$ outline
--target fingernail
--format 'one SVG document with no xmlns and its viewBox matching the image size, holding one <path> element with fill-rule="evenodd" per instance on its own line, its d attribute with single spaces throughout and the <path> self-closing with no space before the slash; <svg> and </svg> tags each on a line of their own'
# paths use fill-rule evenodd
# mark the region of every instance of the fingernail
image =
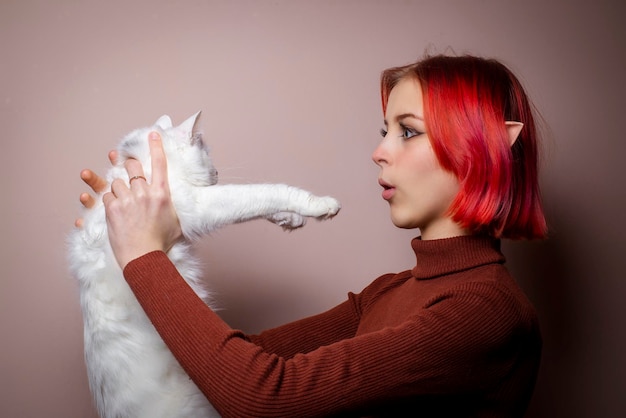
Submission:
<svg viewBox="0 0 626 418">
<path fill-rule="evenodd" d="M 149 133 L 149 139 L 152 140 L 159 140 L 160 138 L 159 134 L 157 132 L 153 131 Z"/>
</svg>

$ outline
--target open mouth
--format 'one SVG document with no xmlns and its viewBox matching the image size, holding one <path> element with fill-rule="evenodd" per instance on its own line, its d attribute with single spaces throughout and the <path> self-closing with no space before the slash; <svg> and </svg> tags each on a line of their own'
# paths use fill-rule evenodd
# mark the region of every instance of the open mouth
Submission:
<svg viewBox="0 0 626 418">
<path fill-rule="evenodd" d="M 383 180 L 379 178 L 379 185 L 383 187 L 382 198 L 386 200 L 390 200 L 393 196 L 395 193 L 395 187 L 387 183 Z"/>
</svg>

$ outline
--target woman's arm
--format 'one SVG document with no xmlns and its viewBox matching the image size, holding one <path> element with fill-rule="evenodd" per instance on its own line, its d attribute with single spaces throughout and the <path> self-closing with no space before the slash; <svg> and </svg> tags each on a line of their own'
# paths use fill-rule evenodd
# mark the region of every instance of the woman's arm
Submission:
<svg viewBox="0 0 626 418">
<path fill-rule="evenodd" d="M 512 334 L 511 327 L 515 325 L 516 307 L 491 285 L 479 284 L 440 295 L 437 303 L 426 309 L 416 309 L 416 313 L 397 326 L 345 339 L 290 357 L 280 356 L 252 343 L 242 332 L 232 329 L 196 296 L 163 252 L 152 252 L 131 262 L 124 271 L 125 277 L 143 308 L 174 355 L 195 383 L 224 417 L 241 417 L 328 416 L 350 412 L 370 412 L 377 406 L 388 409 L 410 399 L 411 405 L 416 409 L 422 397 L 436 395 L 468 395 L 493 388 L 509 373 L 520 347 L 506 342 Z M 298 339 L 298 329 L 294 324 L 287 334 Z M 345 304 L 338 312 L 344 312 Z"/>
<path fill-rule="evenodd" d="M 195 383 L 224 417 L 253 416 L 257 417 L 314 416 L 325 416 L 356 408 L 391 392 L 382 388 L 390 384 L 379 377 L 386 374 L 379 367 L 401 367 L 401 364 L 391 365 L 386 361 L 380 364 L 380 355 L 395 357 L 389 349 L 384 349 L 363 339 L 350 338 L 319 347 L 306 354 L 294 354 L 289 346 L 300 344 L 297 340 L 308 336 L 300 336 L 296 325 L 289 326 L 284 330 L 261 337 L 293 358 L 283 357 L 253 343 L 242 332 L 232 329 L 196 296 L 164 253 L 152 252 L 129 263 L 124 272 L 126 279 L 146 313 L 176 358 Z M 349 301 L 339 306 L 335 314 L 352 318 L 348 327 L 353 338 L 355 326 L 354 314 L 349 313 Z M 339 324 L 337 319 L 319 321 L 318 325 Z M 336 330 L 319 328 L 322 335 Z M 386 373 L 395 386 L 398 379 Z M 275 338 L 289 338 L 295 341 L 279 341 Z M 367 391 L 382 391 L 377 395 Z M 382 337 L 385 343 L 394 343 Z M 311 336 L 314 330 L 305 331 Z M 370 353 L 359 352 L 364 349 Z"/>
<path fill-rule="evenodd" d="M 286 359 L 290 359 L 297 354 L 307 353 L 315 350 L 322 346 L 329 345 L 338 341 L 354 337 L 358 326 L 359 319 L 354 307 L 352 300 L 348 300 L 325 312 L 305 318 L 271 329 L 264 331 L 258 335 L 253 335 L 248 337 L 251 342 L 263 348 L 266 352 L 275 354 Z"/>
</svg>

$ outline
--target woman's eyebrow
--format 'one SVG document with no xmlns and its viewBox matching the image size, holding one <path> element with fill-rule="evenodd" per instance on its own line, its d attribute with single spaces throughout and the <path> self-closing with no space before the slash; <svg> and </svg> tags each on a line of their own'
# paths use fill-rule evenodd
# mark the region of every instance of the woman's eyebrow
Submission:
<svg viewBox="0 0 626 418">
<path fill-rule="evenodd" d="M 412 113 L 405 113 L 398 115 L 396 118 L 397 121 L 400 121 L 407 118 L 413 118 L 422 121 L 424 120 L 423 117 L 416 115 Z"/>
<path fill-rule="evenodd" d="M 415 115 L 416 114 L 410 113 L 404 113 L 399 115 L 394 119 L 398 122 L 399 122 L 407 118 L 413 118 L 423 122 L 424 121 L 423 117 Z M 388 123 L 386 119 L 384 119 L 384 125 L 388 127 Z"/>
</svg>

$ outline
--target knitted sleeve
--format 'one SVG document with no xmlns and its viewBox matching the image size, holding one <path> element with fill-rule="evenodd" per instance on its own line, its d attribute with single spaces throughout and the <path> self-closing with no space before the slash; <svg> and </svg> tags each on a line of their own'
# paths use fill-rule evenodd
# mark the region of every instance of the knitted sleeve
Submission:
<svg viewBox="0 0 626 418">
<path fill-rule="evenodd" d="M 478 385 L 488 385 L 501 378 L 506 369 L 497 362 L 510 360 L 503 352 L 489 353 L 490 347 L 502 348 L 502 339 L 511 334 L 509 312 L 498 312 L 511 308 L 483 288 L 468 289 L 460 294 L 445 295 L 426 312 L 411 318 L 397 326 L 343 340 L 288 358 L 271 353 L 254 344 L 241 332 L 230 328 L 198 298 L 162 252 L 154 252 L 129 263 L 125 270 L 126 279 L 149 317 L 176 358 L 217 410 L 225 417 L 291 417 L 326 416 L 357 411 L 362 412 L 375 405 L 393 404 L 396 400 L 427 394 L 475 390 Z M 285 333 L 296 337 L 296 328 Z M 491 354 L 497 355 L 495 363 Z"/>
<path fill-rule="evenodd" d="M 248 336 L 254 344 L 261 346 L 266 351 L 286 358 L 290 358 L 297 354 L 308 353 L 322 346 L 329 345 L 338 341 L 354 337 L 357 331 L 361 312 L 359 296 L 350 293 L 348 300 L 324 313 L 302 319 L 265 331 L 258 335 Z M 386 287 L 379 285 L 395 275 L 387 274 L 378 278 L 371 287 L 384 291 Z"/>
<path fill-rule="evenodd" d="M 248 336 L 251 342 L 263 348 L 266 352 L 275 354 L 288 360 L 298 353 L 308 353 L 322 346 L 331 344 L 344 339 L 354 337 L 358 324 L 358 319 L 351 299 L 323 313 L 302 319 L 265 331 L 258 335 Z"/>
</svg>

